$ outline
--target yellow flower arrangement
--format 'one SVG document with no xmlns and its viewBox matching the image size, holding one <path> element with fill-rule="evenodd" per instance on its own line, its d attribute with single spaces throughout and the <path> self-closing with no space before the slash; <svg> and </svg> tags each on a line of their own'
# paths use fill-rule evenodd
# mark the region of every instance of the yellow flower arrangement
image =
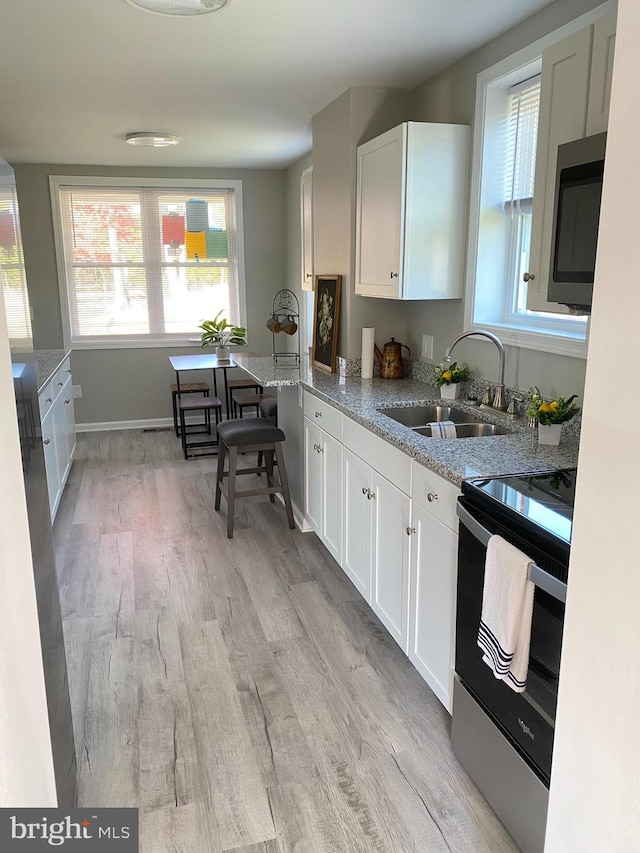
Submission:
<svg viewBox="0 0 640 853">
<path fill-rule="evenodd" d="M 529 406 L 526 413 L 531 418 L 544 425 L 560 424 L 569 420 L 581 409 L 572 403 L 577 396 L 576 394 L 566 399 L 561 396 L 554 400 L 545 402 L 539 394 L 529 394 Z"/>
</svg>

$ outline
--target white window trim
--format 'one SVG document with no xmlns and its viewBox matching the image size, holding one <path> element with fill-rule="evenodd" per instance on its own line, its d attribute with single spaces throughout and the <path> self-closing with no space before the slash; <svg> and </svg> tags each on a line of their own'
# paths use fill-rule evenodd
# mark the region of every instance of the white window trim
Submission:
<svg viewBox="0 0 640 853">
<path fill-rule="evenodd" d="M 76 350 L 88 350 L 192 347 L 200 343 L 200 338 L 187 339 L 149 338 L 142 340 L 95 341 L 71 342 L 70 312 L 67 292 L 63 237 L 62 233 L 59 188 L 64 186 L 165 188 L 197 190 L 232 189 L 235 196 L 235 236 L 237 252 L 237 266 L 239 318 L 233 318 L 241 326 L 247 326 L 246 293 L 244 251 L 242 181 L 234 179 L 225 180 L 213 179 L 173 179 L 151 178 L 75 176 L 69 175 L 50 175 L 49 178 L 58 281 L 62 318 L 64 348 Z"/>
<path fill-rule="evenodd" d="M 551 331 L 541 332 L 532 327 L 527 328 L 497 324 L 477 323 L 473 322 L 480 213 L 482 162 L 487 92 L 488 87 L 497 80 L 515 72 L 536 61 L 547 48 L 616 10 L 618 0 L 609 0 L 481 72 L 477 76 L 470 197 L 470 213 L 464 309 L 464 332 L 485 329 L 496 333 L 506 345 L 538 350 L 579 358 L 587 358 L 589 325 L 587 321 L 586 338 L 557 329 L 552 332 L 553 321 L 546 321 Z"/>
</svg>

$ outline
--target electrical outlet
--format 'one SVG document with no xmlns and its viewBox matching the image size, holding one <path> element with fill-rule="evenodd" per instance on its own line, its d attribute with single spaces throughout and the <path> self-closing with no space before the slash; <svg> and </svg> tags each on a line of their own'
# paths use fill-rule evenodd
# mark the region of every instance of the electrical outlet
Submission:
<svg viewBox="0 0 640 853">
<path fill-rule="evenodd" d="M 82 393 L 82 386 L 80 385 L 72 385 L 73 398 L 76 399 L 82 398 L 83 394 Z"/>
<path fill-rule="evenodd" d="M 433 348 L 434 340 L 433 336 L 424 334 L 422 337 L 422 341 L 421 356 L 429 359 L 433 358 Z"/>
</svg>

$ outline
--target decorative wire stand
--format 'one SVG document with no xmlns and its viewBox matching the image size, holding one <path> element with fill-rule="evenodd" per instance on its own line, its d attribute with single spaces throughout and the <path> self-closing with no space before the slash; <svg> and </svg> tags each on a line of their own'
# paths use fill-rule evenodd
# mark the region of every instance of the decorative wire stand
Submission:
<svg viewBox="0 0 640 853">
<path fill-rule="evenodd" d="M 267 326 L 272 330 L 273 346 L 273 359 L 276 364 L 281 360 L 293 359 L 296 365 L 300 363 L 299 302 L 294 292 L 288 289 L 282 289 L 274 297 L 271 317 Z M 291 337 L 296 336 L 297 350 L 291 351 L 278 351 L 276 341 L 276 333 L 285 332 L 285 327 L 294 329 L 285 333 Z"/>
</svg>

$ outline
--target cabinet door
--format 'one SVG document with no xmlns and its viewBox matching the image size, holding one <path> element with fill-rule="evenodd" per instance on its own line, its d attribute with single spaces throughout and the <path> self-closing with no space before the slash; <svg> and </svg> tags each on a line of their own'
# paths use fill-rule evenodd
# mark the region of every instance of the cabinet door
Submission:
<svg viewBox="0 0 640 853">
<path fill-rule="evenodd" d="M 323 490 L 322 449 L 322 432 L 318 426 L 305 418 L 304 422 L 305 446 L 305 513 L 317 536 L 322 536 L 322 500 Z"/>
<path fill-rule="evenodd" d="M 528 273 L 534 277 L 528 284 L 527 309 L 565 314 L 569 308 L 547 301 L 551 247 L 557 151 L 557 145 L 586 136 L 586 125 L 592 36 L 593 28 L 589 26 L 543 52 L 541 93 L 532 222 L 530 263 Z"/>
<path fill-rule="evenodd" d="M 64 427 L 64 441 L 65 471 L 64 480 L 68 474 L 75 449 L 76 442 L 75 423 L 74 408 L 72 388 L 72 378 L 69 376 L 62 390 L 60 397 Z"/>
<path fill-rule="evenodd" d="M 336 561 L 341 564 L 342 550 L 341 546 L 342 534 L 342 459 L 343 449 L 341 443 L 331 436 L 322 431 L 321 449 L 322 479 L 322 532 L 321 539 Z"/>
<path fill-rule="evenodd" d="M 54 416 L 55 412 L 52 407 L 41 421 L 41 425 L 44 455 L 45 465 L 51 520 L 53 521 L 57 507 L 60 490 L 60 482 L 55 440 L 55 421 Z"/>
<path fill-rule="evenodd" d="M 454 663 L 456 583 L 457 573 L 457 534 L 451 530 L 414 502 L 412 508 L 411 556 L 409 658 L 442 703 L 451 713 Z"/>
<path fill-rule="evenodd" d="M 374 471 L 372 480 L 373 506 L 372 531 L 372 607 L 390 633 L 406 654 L 408 650 L 408 609 L 409 587 L 410 529 L 410 498 Z"/>
<path fill-rule="evenodd" d="M 594 28 L 590 83 L 586 135 L 598 134 L 607 130 L 611 90 L 617 19 L 616 13 L 612 13 L 597 21 Z"/>
<path fill-rule="evenodd" d="M 373 501 L 367 495 L 372 494 L 372 471 L 368 465 L 344 447 L 343 452 L 343 497 L 344 505 L 342 535 L 342 567 L 367 602 L 371 604 L 371 505 Z"/>
<path fill-rule="evenodd" d="M 312 208 L 312 170 L 308 169 L 302 175 L 300 181 L 301 230 L 301 286 L 303 291 L 313 291 L 313 231 Z"/>
<path fill-rule="evenodd" d="M 405 168 L 406 126 L 402 125 L 357 148 L 356 286 L 355 293 L 379 297 L 399 298 L 402 278 L 402 255 L 405 195 Z"/>
</svg>

